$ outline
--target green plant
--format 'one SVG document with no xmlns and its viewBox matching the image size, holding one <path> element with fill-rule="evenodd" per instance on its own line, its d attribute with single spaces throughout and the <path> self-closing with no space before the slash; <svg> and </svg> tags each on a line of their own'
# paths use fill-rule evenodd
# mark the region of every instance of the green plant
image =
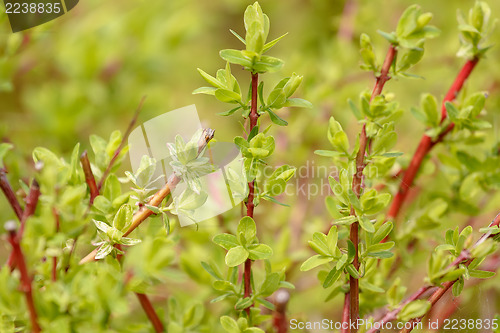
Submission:
<svg viewBox="0 0 500 333">
<path fill-rule="evenodd" d="M 346 294 L 343 315 L 343 331 L 347 332 L 354 322 L 354 332 L 358 329 L 360 290 L 366 293 L 385 293 L 382 282 L 393 274 L 392 270 L 376 270 L 377 265 L 385 265 L 379 261 L 394 257 L 391 250 L 397 243 L 388 240 L 390 235 L 399 243 L 404 240 L 413 243 L 412 234 L 420 228 L 433 229 L 447 209 L 448 203 L 441 198 L 434 201 L 416 224 L 396 234 L 392 232 L 399 213 L 420 167 L 432 147 L 441 142 L 450 134 L 457 138 L 450 144 L 455 152 L 460 145 L 475 144 L 469 140 L 491 126 L 487 121 L 477 118 L 485 106 L 485 93 L 477 93 L 462 97 L 461 107 L 452 104 L 472 70 L 488 48 L 484 44 L 491 27 L 489 6 L 483 2 L 477 2 L 470 11 L 468 21 L 459 12 L 459 18 L 462 47 L 458 54 L 468 59 L 443 101 L 441 113 L 439 113 L 436 98 L 430 94 L 422 95 L 421 108 L 413 108 L 412 113 L 428 127 L 408 167 L 400 171 L 403 175 L 396 196 L 391 200 L 391 193 L 384 188 L 391 176 L 391 169 L 401 153 L 391 151 L 397 141 L 395 122 L 402 112 L 390 93 L 383 94 L 384 84 L 393 77 L 413 77 L 407 71 L 423 57 L 425 39 L 437 37 L 438 30 L 428 24 L 432 17 L 432 13 L 423 13 L 417 5 L 410 6 L 402 15 L 394 33 L 378 32 L 391 43 L 383 64 L 377 63 L 370 39 L 365 33 L 361 35 L 362 68 L 373 72 L 377 80 L 372 93 L 363 92 L 360 97 L 360 107 L 350 100 L 349 105 L 362 127 L 352 151 L 347 136 L 339 122 L 332 117 L 329 124 L 328 137 L 334 151 L 320 150 L 316 154 L 333 158 L 335 164 L 342 166 L 337 179 L 330 177 L 330 184 L 335 197 L 327 197 L 326 205 L 334 220 L 334 225 L 327 234 L 316 232 L 309 244 L 317 254 L 303 263 L 300 270 L 306 271 L 319 266 L 327 268 L 318 275 L 325 289 L 334 286 L 327 300 L 342 292 Z M 493 233 L 483 236 L 472 248 L 468 244 L 472 229 L 469 225 L 459 234 L 459 227 L 446 233 L 446 244 L 437 247 L 430 260 L 427 285 L 400 305 L 405 291 L 399 286 L 400 280 L 388 291 L 387 301 L 394 310 L 387 313 L 379 324 L 398 319 L 417 323 L 452 285 L 456 296 L 460 294 L 465 278 L 474 277 L 486 278 L 495 274 L 477 270 L 478 265 L 497 247 L 486 241 Z M 474 173 L 459 181 L 462 199 L 470 198 L 480 190 L 473 187 L 480 184 L 473 179 L 492 177 L 489 170 L 461 151 L 456 151 L 456 157 Z M 364 301 L 362 314 L 374 309 L 379 305 L 372 301 Z M 426 300 L 417 299 L 434 286 L 440 287 Z M 499 222 L 497 217 L 490 225 L 496 228 Z M 489 188 L 488 181 L 483 181 L 483 189 Z M 442 250 L 450 251 L 450 255 L 442 255 Z M 491 158 L 497 161 L 497 151 Z"/>
<path fill-rule="evenodd" d="M 5 225 L 0 253 L 6 264 L 0 268 L 0 332 L 161 332 L 178 333 L 312 331 L 318 329 L 316 318 L 329 319 L 333 331 L 375 333 L 381 325 L 394 322 L 402 332 L 409 332 L 415 324 L 440 322 L 441 327 L 424 327 L 423 331 L 445 330 L 443 320 L 460 318 L 459 329 L 480 330 L 477 320 L 482 319 L 483 330 L 498 331 L 497 279 L 500 215 L 485 223 L 498 210 L 500 147 L 490 128 L 499 124 L 493 112 L 499 104 L 500 73 L 495 65 L 499 48 L 489 47 L 496 37 L 491 12 L 497 12 L 500 4 L 477 1 L 467 15 L 458 14 L 458 40 L 455 19 L 448 13 L 466 2 L 421 1 L 422 8 L 430 8 L 440 16 L 429 26 L 432 16 L 413 4 L 401 15 L 394 32 L 362 33 L 393 22 L 407 2 L 395 0 L 375 1 L 321 1 L 266 4 L 266 11 L 273 20 L 273 30 L 287 29 L 291 36 L 273 39 L 269 19 L 258 4 L 185 0 L 138 4 L 132 0 L 80 2 L 72 20 L 57 20 L 29 31 L 10 35 L 6 16 L 0 12 L 0 30 L 6 33 L 0 41 L 0 187 L 5 195 L 0 198 L 0 214 Z M 127 139 L 138 122 L 195 100 L 202 123 L 216 128 L 219 141 L 229 134 L 241 156 L 240 163 L 217 167 L 217 144 L 212 129 L 160 143 L 170 152 L 172 173 L 159 176 L 161 161 L 143 155 L 136 171 L 127 170 Z M 244 10 L 244 34 L 229 30 L 242 49 L 227 49 L 219 52 L 226 65 L 212 76 L 199 68 L 198 72 L 209 85 L 189 93 L 201 80 L 192 67 L 215 68 L 218 57 L 207 56 L 215 43 L 227 43 L 219 33 L 210 33 L 234 23 L 234 14 Z M 204 222 L 181 228 L 183 221 L 195 221 L 200 208 L 216 202 L 226 189 L 239 206 Z M 129 119 L 122 112 L 145 91 L 149 95 L 147 104 L 142 99 L 125 132 L 111 131 Z M 203 176 L 219 171 L 227 186 L 206 187 Z M 439 96 L 456 62 L 465 62 L 447 93 Z M 389 45 L 384 58 L 377 45 L 385 39 Z M 324 181 L 328 192 L 318 191 L 313 186 Z M 461 320 L 474 321 L 474 328 L 462 326 Z M 373 74 L 375 82 L 369 91 L 365 85 Z M 456 61 L 449 49 L 459 47 Z M 362 71 L 352 71 L 360 58 Z M 32 146 L 41 142 L 50 149 Z M 415 154 L 406 154 L 417 144 Z"/>
<path fill-rule="evenodd" d="M 240 221 L 235 234 L 227 233 L 217 235 L 212 239 L 215 243 L 228 251 L 225 257 L 225 263 L 229 267 L 227 278 L 215 273 L 215 268 L 204 262 L 204 267 L 215 279 L 214 288 L 225 293 L 217 301 L 230 297 L 236 298 L 235 309 L 241 311 L 244 316 L 238 323 L 228 317 L 221 317 L 221 323 L 227 332 L 241 332 L 262 331 L 257 328 L 247 328 L 248 324 L 253 326 L 263 321 L 259 307 L 254 307 L 255 302 L 274 311 L 274 305 L 264 299 L 281 287 L 294 287 L 285 281 L 284 271 L 274 273 L 268 260 L 273 253 L 272 248 L 258 241 L 256 224 L 254 220 L 254 209 L 262 199 L 280 204 L 275 198 L 286 190 L 286 183 L 295 175 L 295 168 L 288 165 L 281 166 L 268 175 L 265 170 L 268 166 L 266 161 L 275 150 L 275 138 L 267 134 L 269 127 L 262 131 L 260 117 L 267 112 L 272 123 L 284 127 L 288 123 L 275 113 L 283 107 L 312 107 L 308 101 L 291 97 L 302 81 L 302 77 L 294 73 L 289 77 L 282 79 L 265 98 L 264 93 L 264 81 L 259 82 L 259 76 L 265 73 L 278 71 L 283 65 L 283 60 L 264 54 L 286 35 L 267 42 L 270 24 L 268 16 L 262 12 L 260 5 L 256 2 L 245 9 L 244 20 L 246 33 L 244 39 L 234 31 L 230 30 L 246 47 L 242 50 L 227 49 L 220 51 L 221 58 L 227 61 L 225 69 L 220 69 L 214 77 L 199 69 L 200 74 L 212 86 L 195 89 L 194 94 L 202 93 L 215 96 L 219 101 L 238 105 L 221 115 L 228 116 L 240 111 L 248 129 L 244 137 L 238 136 L 234 138 L 234 142 L 238 147 L 243 157 L 245 181 L 249 183 L 245 200 L 246 214 Z M 242 94 L 240 85 L 231 72 L 231 64 L 242 65 L 252 76 L 246 96 Z M 265 260 L 266 275 L 260 285 L 256 287 L 252 271 L 252 261 Z M 244 264 L 243 282 L 239 288 L 236 280 L 237 266 Z"/>
</svg>

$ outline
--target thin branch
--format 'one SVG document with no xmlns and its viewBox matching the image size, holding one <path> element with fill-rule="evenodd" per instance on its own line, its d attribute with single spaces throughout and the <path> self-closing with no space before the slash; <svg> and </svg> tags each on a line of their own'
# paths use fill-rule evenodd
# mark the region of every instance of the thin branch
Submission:
<svg viewBox="0 0 500 333">
<path fill-rule="evenodd" d="M 341 333 L 349 333 L 350 331 L 349 327 L 350 325 L 349 319 L 350 317 L 350 297 L 349 292 L 345 294 L 344 303 L 342 314 L 342 322 Z"/>
<path fill-rule="evenodd" d="M 363 189 L 363 171 L 366 165 L 365 161 L 365 157 L 368 141 L 366 130 L 366 124 L 363 124 L 359 141 L 359 149 L 356 156 L 356 172 L 353 177 L 352 185 L 352 189 L 355 194 L 359 198 Z M 382 93 L 385 83 L 390 79 L 389 72 L 398 52 L 395 47 L 391 44 L 381 69 L 381 74 L 376 78 L 376 82 L 370 99 L 370 103 L 377 96 Z M 351 276 L 349 280 L 350 287 L 349 298 L 350 306 L 350 322 L 357 322 L 359 315 L 359 280 Z M 350 228 L 350 239 L 353 243 L 355 248 L 355 254 L 353 262 L 354 267 L 359 270 L 358 246 L 359 242 L 359 222 L 354 222 Z M 354 216 L 355 212 L 352 206 L 350 214 Z M 355 327 L 354 332 L 358 331 Z"/>
<path fill-rule="evenodd" d="M 23 236 L 27 219 L 33 215 L 36 209 L 39 200 L 40 192 L 40 188 L 38 182 L 35 180 L 33 180 L 29 193 L 26 199 L 26 205 L 21 220 L 21 224 L 19 229 L 18 236 L 19 240 L 21 240 Z"/>
<path fill-rule="evenodd" d="M 374 327 L 382 327 L 386 323 L 396 320 L 397 316 L 404 306 L 411 302 L 421 298 L 427 291 L 432 290 L 438 287 L 425 286 L 420 288 L 415 292 L 395 309 L 386 313 L 381 319 L 374 323 L 372 328 L 366 332 L 369 333 L 375 333 L 380 329 Z"/>
<path fill-rule="evenodd" d="M 252 73 L 251 80 L 251 107 L 249 116 L 250 122 L 250 129 L 249 134 L 257 125 L 259 115 L 257 111 L 257 104 L 258 98 L 257 94 L 258 90 L 258 73 Z M 251 273 L 252 261 L 248 258 L 244 264 L 244 297 L 250 297 L 252 292 L 251 287 Z M 255 180 L 248 183 L 249 191 L 248 197 L 246 202 L 247 212 L 247 216 L 253 218 L 255 205 L 254 206 L 255 184 Z M 250 308 L 253 304 L 245 309 L 247 315 L 250 315 Z"/>
<path fill-rule="evenodd" d="M 393 200 L 387 215 L 388 219 L 395 220 L 397 217 L 407 196 L 408 192 L 414 181 L 417 173 L 425 157 L 434 146 L 440 142 L 442 142 L 445 136 L 454 128 L 454 124 L 452 123 L 443 131 L 434 142 L 431 137 L 424 134 L 422 137 L 420 142 L 407 170 L 405 172 L 398 191 Z M 445 103 L 454 100 L 462 88 L 464 84 L 479 61 L 479 57 L 474 59 L 467 61 L 452 84 L 442 103 L 441 112 L 441 124 L 446 117 L 446 110 Z"/>
<path fill-rule="evenodd" d="M 33 180 L 29 193 L 26 199 L 26 206 L 21 218 L 20 227 L 18 233 L 17 231 L 18 242 L 21 242 L 22 237 L 24 233 L 25 226 L 27 219 L 33 215 L 35 211 L 39 199 L 40 193 L 40 188 L 38 182 L 35 180 Z M 7 261 L 7 265 L 10 267 L 11 271 L 16 267 L 16 264 L 14 251 L 12 251 Z"/>
<path fill-rule="evenodd" d="M 15 221 L 10 221 L 5 224 L 5 229 L 8 231 L 9 235 L 8 239 L 13 249 L 13 252 L 15 256 L 15 262 L 17 263 L 17 267 L 20 273 L 20 287 L 25 296 L 30 317 L 32 331 L 36 333 L 41 332 L 38 322 L 37 312 L 34 303 L 32 290 L 31 279 L 28 273 L 24 255 L 20 246 L 19 242 L 19 238 L 16 231 L 17 227 Z"/>
<path fill-rule="evenodd" d="M 174 174 L 169 178 L 169 179 L 165 185 L 157 192 L 153 196 L 150 200 L 147 205 L 152 206 L 158 207 L 166 197 L 167 197 L 180 181 L 181 179 Z M 134 214 L 133 218 L 132 223 L 123 235 L 125 237 L 129 235 L 135 229 L 150 216 L 154 213 L 144 205 Z M 208 143 L 214 136 L 214 131 L 210 129 L 206 129 L 203 135 L 198 144 L 198 152 L 201 153 Z M 96 248 L 80 261 L 80 264 L 95 261 L 95 257 L 99 248 Z"/>
<path fill-rule="evenodd" d="M 290 297 L 289 292 L 285 289 L 279 289 L 275 294 L 274 298 L 275 310 L 273 313 L 273 325 L 277 333 L 286 333 L 288 330 L 288 323 L 286 317 L 286 310 Z"/>
<path fill-rule="evenodd" d="M 13 209 L 19 221 L 21 221 L 22 217 L 23 211 L 17 198 L 6 176 L 6 171 L 4 168 L 0 168 L 0 187 L 4 193 L 10 205 Z"/>
<path fill-rule="evenodd" d="M 111 160 L 103 174 L 101 178 L 97 187 L 99 192 L 102 187 L 105 180 L 111 171 L 113 166 L 126 144 L 126 141 L 132 131 L 135 124 L 136 123 L 144 102 L 147 96 L 143 96 L 136 110 L 135 114 L 130 123 L 125 133 L 119 146 L 116 150 Z"/>
<path fill-rule="evenodd" d="M 440 287 L 429 286 L 425 286 L 421 288 L 408 299 L 402 303 L 394 310 L 385 314 L 386 315 L 377 323 L 381 325 L 373 325 L 373 327 L 381 327 L 383 324 L 397 319 L 397 315 L 405 305 L 414 300 L 418 299 L 428 290 L 433 290 L 433 292 L 427 299 L 431 304 L 431 309 L 441 298 L 459 279 L 443 283 Z M 468 267 L 473 260 L 470 254 L 470 249 L 464 249 L 460 254 L 448 267 L 457 267 L 462 264 Z M 413 318 L 408 322 L 412 324 L 405 325 L 405 328 L 399 333 L 407 333 L 411 332 L 414 323 L 420 322 L 425 315 L 425 314 L 417 318 Z M 482 235 L 472 247 L 472 249 L 480 245 L 488 239 L 494 236 L 491 232 L 489 232 Z M 500 212 L 493 220 L 488 227 L 499 226 L 500 222 Z M 378 329 L 373 328 L 366 332 L 369 333 L 375 333 Z"/>
<path fill-rule="evenodd" d="M 153 306 L 147 295 L 140 293 L 135 293 L 138 298 L 141 305 L 152 324 L 155 330 L 155 332 L 159 333 L 161 332 L 165 332 L 165 328 L 164 328 L 163 324 L 155 311 Z"/>
<path fill-rule="evenodd" d="M 90 162 L 88 156 L 86 149 L 82 154 L 80 158 L 81 163 L 84 173 L 86 182 L 89 188 L 90 194 L 90 205 L 92 205 L 95 198 L 99 195 L 99 191 L 97 187 L 94 175 L 91 168 Z"/>
</svg>

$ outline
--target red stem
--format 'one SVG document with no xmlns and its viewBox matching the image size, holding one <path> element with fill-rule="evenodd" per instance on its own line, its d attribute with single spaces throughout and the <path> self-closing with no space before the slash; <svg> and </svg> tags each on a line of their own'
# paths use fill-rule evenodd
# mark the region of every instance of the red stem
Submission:
<svg viewBox="0 0 500 333">
<path fill-rule="evenodd" d="M 23 209 L 22 209 L 18 200 L 6 176 L 7 171 L 3 168 L 0 168 L 0 187 L 4 193 L 10 205 L 13 209 L 19 221 L 21 221 L 23 213 Z"/>
<path fill-rule="evenodd" d="M 135 293 L 137 296 L 142 307 L 146 313 L 154 328 L 156 332 L 160 333 L 165 331 L 163 324 L 156 313 L 147 295 L 139 293 Z"/>
<path fill-rule="evenodd" d="M 424 286 L 419 289 L 403 302 L 395 309 L 386 313 L 381 319 L 377 321 L 377 325 L 374 324 L 372 329 L 368 330 L 367 333 L 376 333 L 377 331 L 376 327 L 382 327 L 386 323 L 396 320 L 399 313 L 405 305 L 411 302 L 420 298 L 429 290 L 435 288 L 431 286 Z"/>
<path fill-rule="evenodd" d="M 412 159 L 408 168 L 405 172 L 398 191 L 393 200 L 388 212 L 387 217 L 392 220 L 396 219 L 407 196 L 409 190 L 413 183 L 417 173 L 425 157 L 436 144 L 442 141 L 447 134 L 453 129 L 454 124 L 452 123 L 442 132 L 438 138 L 434 141 L 428 136 L 424 134 L 421 139 L 416 151 L 412 158 Z M 462 88 L 465 82 L 479 61 L 479 57 L 474 59 L 467 61 L 452 84 L 448 92 L 443 100 L 441 111 L 441 122 L 443 122 L 446 117 L 446 110 L 445 103 L 454 100 Z"/>
<path fill-rule="evenodd" d="M 428 299 L 431 304 L 431 309 L 441 298 L 458 280 L 444 282 L 439 288 L 430 286 L 425 286 L 421 288 L 413 295 L 396 309 L 386 314 L 379 322 L 380 323 L 388 322 L 397 319 L 397 315 L 405 305 L 414 300 L 418 299 L 427 290 L 435 288 L 435 290 Z M 468 267 L 473 260 L 470 255 L 470 249 L 464 249 L 460 254 L 448 267 L 457 267 L 462 264 Z M 413 324 L 420 322 L 425 315 L 425 314 L 417 318 L 414 318 L 409 321 L 410 324 L 405 327 L 400 333 L 408 333 L 412 331 Z M 484 233 L 472 247 L 473 248 L 478 246 L 489 238 L 496 236 L 490 233 L 489 233 Z M 500 213 L 499 213 L 487 227 L 500 226 Z M 377 329 L 371 329 L 366 333 L 375 333 Z"/>
<path fill-rule="evenodd" d="M 356 172 L 353 178 L 352 185 L 352 189 L 358 198 L 360 197 L 363 187 L 363 171 L 366 165 L 364 160 L 366 151 L 368 144 L 368 140 L 366 132 L 366 124 L 363 124 L 359 139 L 360 145 L 356 158 Z M 382 93 L 385 83 L 390 79 L 389 72 L 397 53 L 396 49 L 392 44 L 387 53 L 386 57 L 382 66 L 380 75 L 376 78 L 376 82 L 370 99 L 370 103 L 377 96 Z M 349 298 L 350 306 L 350 322 L 356 322 L 359 318 L 359 280 L 351 276 L 350 275 L 349 281 L 350 287 Z M 355 254 L 353 262 L 354 267 L 358 270 L 359 268 L 358 248 L 359 240 L 359 222 L 354 222 L 350 228 L 350 239 L 353 243 L 355 248 Z M 351 207 L 351 215 L 355 215 L 354 207 Z M 356 332 L 358 328 L 354 327 L 354 332 Z"/>
<path fill-rule="evenodd" d="M 251 107 L 249 116 L 250 120 L 250 132 L 257 126 L 257 122 L 259 117 L 257 110 L 257 104 L 258 98 L 257 94 L 258 88 L 258 73 L 252 73 L 251 88 Z M 244 297 L 250 297 L 252 292 L 251 287 L 251 269 L 252 263 L 251 259 L 246 259 L 244 266 Z M 248 198 L 246 203 L 247 211 L 247 216 L 253 218 L 255 205 L 254 204 L 255 181 L 253 181 L 248 183 L 249 191 Z M 250 308 L 252 305 L 245 309 L 247 315 L 250 315 Z"/>
<path fill-rule="evenodd" d="M 26 222 L 28 218 L 34 214 L 39 199 L 40 193 L 40 188 L 38 182 L 35 180 L 33 180 L 29 193 L 26 199 L 26 206 L 21 218 L 20 227 L 18 233 L 17 231 L 18 242 L 22 242 L 21 241 L 24 231 Z M 16 265 L 14 252 L 12 251 L 8 259 L 7 263 L 12 271 Z"/>
<path fill-rule="evenodd" d="M 274 301 L 275 299 L 275 310 L 273 313 L 273 324 L 277 333 L 286 333 L 288 330 L 288 323 L 286 317 L 286 309 L 290 296 L 289 292 L 284 289 L 279 289 L 275 294 Z"/>
<path fill-rule="evenodd" d="M 97 187 L 94 175 L 91 168 L 90 162 L 88 156 L 86 149 L 82 154 L 80 158 L 81 163 L 83 171 L 84 171 L 85 179 L 90 191 L 90 205 L 92 205 L 95 198 L 99 195 L 99 191 Z"/>
<path fill-rule="evenodd" d="M 342 322 L 341 333 L 350 333 L 349 325 L 350 311 L 350 294 L 349 292 L 345 294 L 343 310 L 342 315 Z"/>
<path fill-rule="evenodd" d="M 32 290 L 31 279 L 29 276 L 24 256 L 21 248 L 19 242 L 19 238 L 16 232 L 16 223 L 12 221 L 7 223 L 5 227 L 9 233 L 9 237 L 8 240 L 12 247 L 15 258 L 15 262 L 17 263 L 17 267 L 20 273 L 20 287 L 25 296 L 30 317 L 32 331 L 36 333 L 41 332 L 40 325 L 39 327 L 36 309 L 34 303 Z"/>
</svg>

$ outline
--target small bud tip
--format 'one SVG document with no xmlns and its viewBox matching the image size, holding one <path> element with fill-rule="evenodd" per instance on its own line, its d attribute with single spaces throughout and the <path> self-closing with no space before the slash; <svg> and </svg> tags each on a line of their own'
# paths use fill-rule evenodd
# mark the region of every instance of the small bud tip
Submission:
<svg viewBox="0 0 500 333">
<path fill-rule="evenodd" d="M 11 221 L 7 221 L 4 225 L 4 229 L 9 232 L 15 232 L 17 229 L 17 223 L 15 221 L 9 220 Z"/>
</svg>

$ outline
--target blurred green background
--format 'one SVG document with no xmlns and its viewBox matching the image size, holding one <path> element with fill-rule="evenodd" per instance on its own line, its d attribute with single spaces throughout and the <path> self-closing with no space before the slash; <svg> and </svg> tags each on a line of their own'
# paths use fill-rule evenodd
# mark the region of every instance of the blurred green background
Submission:
<svg viewBox="0 0 500 333">
<path fill-rule="evenodd" d="M 32 172 L 31 150 L 40 145 L 67 155 L 78 141 L 89 150 L 88 136 L 94 133 L 106 138 L 115 129 L 125 130 L 141 97 L 148 95 L 139 122 L 186 105 L 195 104 L 204 126 L 215 128 L 218 140 L 229 141 L 242 132 L 237 117 L 224 118 L 216 115 L 224 105 L 204 95 L 192 95 L 191 91 L 205 84 L 195 68 L 201 68 L 211 74 L 225 65 L 218 55 L 219 49 L 240 48 L 239 41 L 229 33 L 230 28 L 243 35 L 242 13 L 250 1 L 223 0 L 219 1 L 172 0 L 166 1 L 113 0 L 86 0 L 61 18 L 39 27 L 12 35 L 5 13 L 0 14 L 0 140 L 13 143 L 15 148 L 6 161 L 12 179 L 19 175 L 26 180 Z M 286 110 L 281 116 L 289 122 L 289 126 L 271 130 L 277 139 L 277 153 L 273 164 L 287 163 L 304 169 L 307 175 L 297 180 L 297 185 L 318 183 L 326 174 L 312 175 L 319 165 L 328 165 L 328 159 L 313 155 L 315 149 L 328 149 L 326 134 L 328 119 L 333 114 L 353 137 L 359 128 L 347 105 L 347 98 L 357 99 L 360 91 L 373 88 L 373 74 L 359 70 L 359 36 L 363 31 L 371 36 L 380 60 L 385 54 L 388 44 L 376 31 L 393 31 L 399 16 L 408 5 L 416 3 L 434 14 L 432 24 L 442 30 L 441 36 L 427 43 L 424 59 L 413 72 L 427 79 L 390 80 L 385 89 L 394 93 L 405 111 L 419 103 L 421 93 L 430 92 L 442 99 L 464 60 L 454 56 L 459 47 L 456 13 L 457 9 L 467 10 L 474 4 L 472 0 L 441 1 L 371 0 L 328 1 L 322 0 L 300 0 L 274 1 L 262 0 L 261 5 L 271 20 L 270 39 L 289 33 L 269 54 L 285 60 L 284 70 L 275 74 L 266 74 L 269 87 L 294 71 L 305 77 L 297 96 L 310 100 L 315 108 Z M 314 196 L 312 191 L 284 199 L 292 208 L 273 207 L 271 219 L 269 206 L 258 207 L 256 220 L 268 230 L 270 243 L 285 235 L 291 235 L 277 259 L 283 265 L 307 256 L 307 240 L 314 231 L 323 230 L 330 223 L 322 202 L 325 191 Z M 296 268 L 290 272 L 290 279 L 297 287 L 297 296 L 308 290 L 310 297 L 291 296 L 290 313 L 293 318 L 339 317 L 341 300 L 337 298 L 333 303 L 323 303 L 325 292 L 314 279 L 314 273 L 300 274 Z M 487 143 L 498 141 L 498 110 L 500 99 L 499 33 L 491 37 L 495 46 L 478 66 L 467 86 L 469 91 L 486 90 L 490 95 L 487 103 L 488 119 L 495 124 Z M 412 154 L 425 127 L 406 111 L 397 128 L 400 139 L 396 149 Z M 0 197 L 1 221 L 13 216 L 3 197 Z M 233 66 L 233 72 L 243 84 L 249 82 L 248 73 Z M 490 0 L 492 14 L 500 14 L 500 1 Z M 425 269 L 414 277 L 415 284 L 420 285 Z M 193 242 L 204 243 L 210 237 L 200 237 Z"/>
</svg>

